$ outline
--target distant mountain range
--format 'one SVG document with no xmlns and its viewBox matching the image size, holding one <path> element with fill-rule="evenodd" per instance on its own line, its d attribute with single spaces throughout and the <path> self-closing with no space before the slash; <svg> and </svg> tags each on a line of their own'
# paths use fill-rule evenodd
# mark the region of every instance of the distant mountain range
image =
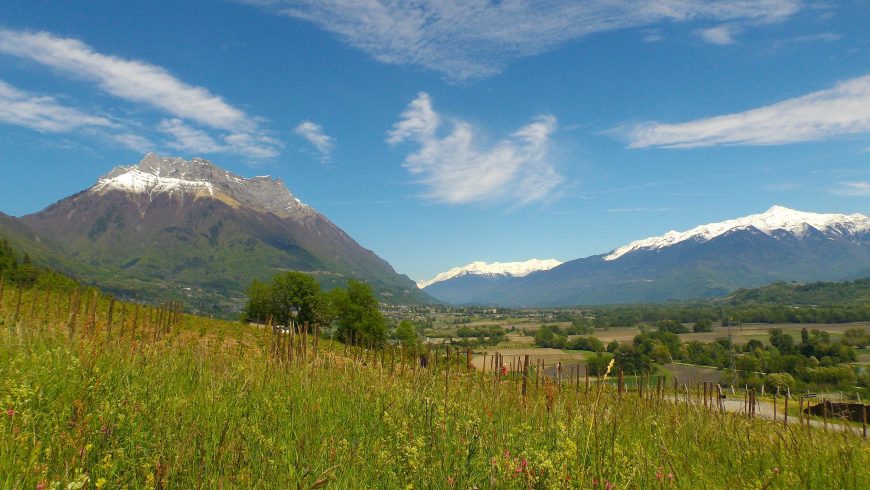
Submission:
<svg viewBox="0 0 870 490">
<path fill-rule="evenodd" d="M 563 263 L 554 259 L 532 259 L 521 262 L 498 262 L 490 263 L 478 261 L 437 274 L 433 279 L 417 281 L 417 285 L 435 298 L 448 303 L 463 304 L 469 296 L 478 297 L 485 297 L 488 292 L 506 284 L 517 278 L 523 277 L 533 272 L 551 269 Z"/>
<path fill-rule="evenodd" d="M 460 274 L 428 285 L 424 290 L 441 300 L 459 304 L 489 304 L 511 306 L 560 306 L 668 301 L 723 296 L 739 288 L 755 287 L 778 281 L 797 281 L 802 282 L 846 280 L 870 276 L 870 218 L 864 215 L 820 214 L 801 212 L 775 205 L 766 212 L 737 219 L 703 225 L 684 232 L 671 231 L 663 235 L 636 241 L 605 254 L 570 261 L 549 269 L 534 272 L 518 277 L 503 275 L 484 288 L 475 272 Z"/>
<path fill-rule="evenodd" d="M 429 303 L 434 301 L 405 276 L 396 273 L 388 263 L 360 245 L 321 214 L 292 195 L 282 182 L 268 177 L 243 178 L 202 159 L 165 158 L 149 153 L 139 164 L 115 168 L 88 189 L 60 201 L 39 212 L 16 219 L 4 215 L 0 221 L 0 232 L 41 252 L 39 257 L 63 271 L 122 295 L 152 297 L 177 294 L 182 288 L 206 309 L 220 307 L 222 303 L 237 306 L 243 301 L 243 292 L 253 278 L 267 279 L 280 270 L 296 270 L 311 273 L 326 287 L 338 285 L 351 278 L 367 281 L 383 301 L 399 303 Z"/>
</svg>

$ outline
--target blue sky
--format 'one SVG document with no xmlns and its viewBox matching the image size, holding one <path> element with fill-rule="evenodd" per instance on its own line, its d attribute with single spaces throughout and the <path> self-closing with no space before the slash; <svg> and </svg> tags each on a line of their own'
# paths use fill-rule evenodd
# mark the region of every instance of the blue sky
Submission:
<svg viewBox="0 0 870 490">
<path fill-rule="evenodd" d="M 53 2 L 4 0 L 0 24 L 0 211 L 14 215 L 28 214 L 88 187 L 115 165 L 135 163 L 148 151 L 186 157 L 201 156 L 244 176 L 269 174 L 284 179 L 291 191 L 415 280 L 473 261 L 517 261 L 534 257 L 566 260 L 602 253 L 636 239 L 763 211 L 775 204 L 816 212 L 870 212 L 870 1 L 817 2 L 793 0 L 680 0 L 556 2 L 491 1 L 279 0 L 177 2 Z"/>
</svg>

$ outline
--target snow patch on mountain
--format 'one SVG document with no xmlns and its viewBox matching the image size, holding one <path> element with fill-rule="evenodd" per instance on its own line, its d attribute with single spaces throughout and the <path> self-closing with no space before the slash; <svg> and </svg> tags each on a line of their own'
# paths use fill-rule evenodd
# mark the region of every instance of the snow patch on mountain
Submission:
<svg viewBox="0 0 870 490">
<path fill-rule="evenodd" d="M 229 196 L 241 203 L 259 210 L 272 213 L 282 217 L 307 217 L 315 215 L 316 211 L 296 197 L 286 188 L 281 180 L 265 176 L 245 178 L 219 168 L 207 160 L 195 157 L 188 161 L 177 157 L 163 157 L 149 152 L 139 164 L 117 167 L 101 178 L 89 191 L 99 193 L 115 190 L 151 196 L 158 193 L 179 194 L 183 195 L 188 193 L 199 194 L 205 193 L 213 197 L 218 193 Z"/>
<path fill-rule="evenodd" d="M 211 182 L 200 180 L 188 180 L 171 177 L 162 177 L 149 173 L 143 172 L 134 167 L 127 172 L 111 177 L 102 177 L 92 189 L 96 192 L 112 189 L 122 190 L 134 193 L 143 193 L 164 192 L 171 193 L 177 191 L 197 191 L 204 190 L 213 196 L 214 188 Z"/>
<path fill-rule="evenodd" d="M 772 235 L 777 231 L 784 231 L 801 238 L 811 227 L 827 234 L 843 236 L 870 231 L 870 217 L 858 213 L 849 215 L 837 214 L 822 214 L 803 212 L 776 205 L 765 212 L 740 218 L 698 226 L 685 232 L 670 231 L 663 235 L 635 241 L 614 250 L 603 259 L 607 261 L 612 261 L 634 251 L 660 249 L 689 240 L 705 242 L 734 230 L 754 228 L 768 235 Z"/>
<path fill-rule="evenodd" d="M 445 272 L 440 273 L 430 280 L 418 280 L 417 284 L 420 289 L 425 288 L 433 284 L 466 274 L 483 275 L 523 277 L 533 272 L 551 269 L 563 263 L 554 259 L 530 259 L 530 260 L 519 262 L 499 262 L 489 263 L 481 261 L 473 262 L 464 266 L 453 268 Z"/>
</svg>

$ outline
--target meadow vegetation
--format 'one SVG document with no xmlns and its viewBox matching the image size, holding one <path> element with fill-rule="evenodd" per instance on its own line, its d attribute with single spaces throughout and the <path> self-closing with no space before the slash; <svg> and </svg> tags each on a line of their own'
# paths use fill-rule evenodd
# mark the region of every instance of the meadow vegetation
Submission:
<svg viewBox="0 0 870 490">
<path fill-rule="evenodd" d="M 118 303 L 92 290 L 60 291 L 7 285 L 0 306 L 0 486 L 7 488 L 569 488 L 870 488 L 870 443 L 850 432 L 828 432 L 722 412 L 693 397 L 657 390 L 621 394 L 609 383 L 558 385 L 530 370 L 530 376 L 497 376 L 490 370 L 468 370 L 466 352 L 427 351 L 427 368 L 420 368 L 418 346 L 406 348 L 384 343 L 375 349 L 340 344 L 296 330 L 281 334 L 272 329 L 181 314 L 177 304 L 149 306 Z"/>
</svg>

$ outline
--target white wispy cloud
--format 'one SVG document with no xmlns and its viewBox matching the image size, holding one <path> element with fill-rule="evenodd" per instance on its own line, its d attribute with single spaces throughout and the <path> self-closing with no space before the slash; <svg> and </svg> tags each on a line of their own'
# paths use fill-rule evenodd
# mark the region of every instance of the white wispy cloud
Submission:
<svg viewBox="0 0 870 490">
<path fill-rule="evenodd" d="M 63 104 L 54 96 L 33 93 L 22 90 L 0 80 L 0 123 L 19 126 L 45 133 L 62 133 L 81 132 L 108 142 L 138 151 L 149 151 L 154 146 L 146 137 L 131 133 L 121 123 L 103 115 L 92 114 L 82 109 Z"/>
<path fill-rule="evenodd" d="M 702 39 L 709 43 L 721 45 L 735 44 L 734 36 L 741 31 L 741 27 L 731 24 L 724 24 L 717 26 L 699 30 L 698 32 Z"/>
<path fill-rule="evenodd" d="M 509 60 L 545 52 L 564 44 L 596 33 L 669 22 L 708 21 L 738 21 L 767 22 L 787 18 L 803 8 L 802 0 L 649 0 L 627 1 L 599 0 L 544 2 L 473 0 L 370 0 L 360 1 L 338 0 L 239 0 L 278 14 L 311 22 L 336 35 L 349 44 L 368 53 L 378 61 L 393 64 L 410 64 L 441 72 L 454 81 L 485 77 L 501 71 Z"/>
<path fill-rule="evenodd" d="M 406 157 L 403 164 L 408 171 L 419 178 L 418 182 L 428 187 L 424 196 L 438 202 L 454 204 L 508 200 L 523 204 L 551 197 L 555 189 L 564 181 L 548 158 L 551 135 L 557 128 L 556 118 L 549 115 L 540 116 L 531 123 L 517 130 L 507 138 L 490 145 L 481 144 L 472 125 L 460 120 L 443 121 L 443 117 L 433 110 L 431 100 L 427 93 L 421 92 L 402 114 L 387 135 L 387 142 L 394 145 L 404 142 L 419 144 L 419 149 Z M 448 125 L 443 136 L 438 131 Z"/>
<path fill-rule="evenodd" d="M 834 87 L 747 111 L 702 119 L 678 124 L 651 122 L 615 129 L 614 133 L 626 136 L 631 148 L 657 147 L 683 148 L 722 145 L 770 145 L 822 140 L 834 137 L 870 132 L 870 75 L 839 82 Z"/>
<path fill-rule="evenodd" d="M 248 140 L 248 145 L 229 144 L 212 146 L 206 145 L 198 149 L 190 146 L 188 150 L 206 152 L 222 147 L 224 151 L 238 152 L 251 157 L 276 156 L 280 147 L 271 143 L 276 140 L 264 136 L 260 120 L 233 106 L 203 87 L 188 84 L 180 80 L 162 67 L 136 60 L 130 60 L 97 52 L 87 44 L 77 39 L 59 37 L 47 32 L 35 32 L 0 29 L 0 53 L 20 57 L 49 67 L 70 77 L 95 83 L 100 90 L 114 97 L 134 104 L 147 106 L 172 116 L 172 120 L 183 120 L 185 124 L 194 123 L 222 134 L 209 136 L 213 139 Z M 206 138 L 185 140 L 191 143 L 196 141 L 207 142 Z"/>
<path fill-rule="evenodd" d="M 335 138 L 326 134 L 322 126 L 309 120 L 305 120 L 299 124 L 294 129 L 294 133 L 300 136 L 314 146 L 319 153 L 322 161 L 328 161 L 334 148 Z"/>
<path fill-rule="evenodd" d="M 844 182 L 840 183 L 840 187 L 831 190 L 832 193 L 844 196 L 857 197 L 863 197 L 870 196 L 870 182 L 862 181 L 853 181 L 849 182 Z"/>
<path fill-rule="evenodd" d="M 55 97 L 28 93 L 11 86 L 4 81 L 0 81 L 0 121 L 9 124 L 27 127 L 42 132 L 67 132 L 85 127 L 110 127 L 114 125 L 111 120 L 105 117 L 88 114 L 78 109 L 59 103 Z"/>
</svg>

